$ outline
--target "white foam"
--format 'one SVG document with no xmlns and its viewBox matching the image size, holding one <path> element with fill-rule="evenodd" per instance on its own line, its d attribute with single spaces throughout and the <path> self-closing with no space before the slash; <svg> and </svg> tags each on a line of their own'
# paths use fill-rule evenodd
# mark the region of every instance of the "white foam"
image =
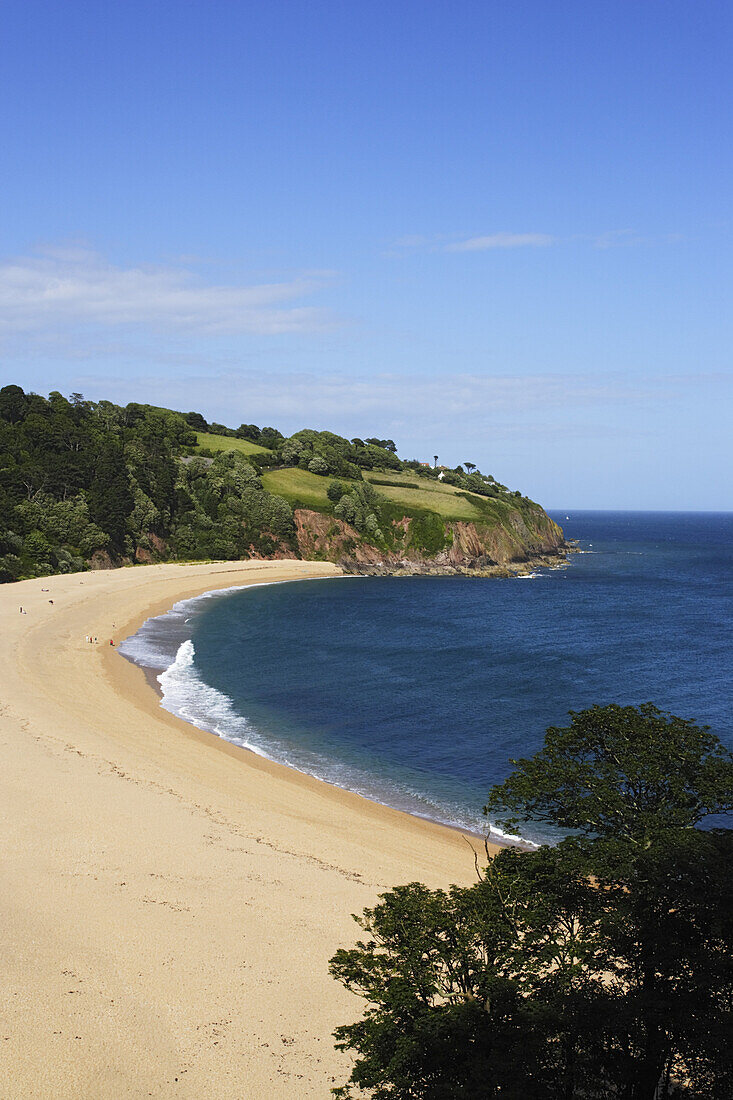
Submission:
<svg viewBox="0 0 733 1100">
<path fill-rule="evenodd" d="M 267 755 L 260 743 L 257 732 L 245 718 L 237 713 L 228 697 L 203 681 L 195 667 L 194 661 L 195 651 L 193 641 L 189 638 L 179 646 L 174 662 L 157 677 L 163 695 L 162 704 L 164 708 L 199 727 L 263 756 Z"/>
</svg>

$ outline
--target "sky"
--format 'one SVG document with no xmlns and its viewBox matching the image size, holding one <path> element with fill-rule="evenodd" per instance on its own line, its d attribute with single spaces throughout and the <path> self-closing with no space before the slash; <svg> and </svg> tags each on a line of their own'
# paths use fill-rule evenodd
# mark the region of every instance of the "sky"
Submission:
<svg viewBox="0 0 733 1100">
<path fill-rule="evenodd" d="M 733 8 L 728 2 L 688 0 L 449 0 L 3 0 L 0 10 L 0 384 L 193 410 L 221 423 L 274 425 L 287 435 L 305 426 L 396 440 L 400 455 L 454 464 L 469 461 L 550 508 L 733 509 L 731 380 Z"/>
</svg>

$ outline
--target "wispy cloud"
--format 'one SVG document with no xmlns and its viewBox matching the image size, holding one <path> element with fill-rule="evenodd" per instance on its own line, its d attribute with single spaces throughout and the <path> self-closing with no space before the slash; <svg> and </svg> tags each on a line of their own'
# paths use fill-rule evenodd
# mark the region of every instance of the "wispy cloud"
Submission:
<svg viewBox="0 0 733 1100">
<path fill-rule="evenodd" d="M 494 232 L 494 233 L 477 236 L 457 238 L 449 234 L 435 234 L 431 235 L 413 234 L 403 236 L 394 241 L 385 254 L 389 256 L 398 256 L 418 252 L 442 253 L 447 252 L 474 252 L 501 249 L 513 249 L 527 247 L 545 247 L 559 242 L 560 239 L 545 233 L 535 233 Z"/>
<path fill-rule="evenodd" d="M 307 425 L 357 431 L 376 424 L 413 433 L 416 422 L 425 435 L 447 425 L 477 426 L 491 424 L 491 431 L 527 430 L 527 416 L 551 425 L 561 419 L 565 425 L 578 413 L 583 424 L 595 409 L 601 420 L 611 406 L 655 410 L 663 403 L 684 401 L 691 388 L 706 385 L 719 389 L 726 383 L 722 375 L 643 376 L 611 373 L 592 376 L 576 374 L 512 375 L 468 375 L 423 377 L 389 374 L 356 377 L 340 374 L 265 371 L 259 370 L 191 371 L 174 379 L 148 373 L 144 378 L 76 375 L 75 387 L 95 398 L 104 396 L 124 402 L 135 399 L 176 407 L 176 402 L 199 408 L 211 417 L 233 423 L 237 418 L 264 419 L 290 430 Z"/>
<path fill-rule="evenodd" d="M 589 245 L 601 250 L 642 245 L 674 244 L 684 240 L 683 235 L 676 233 L 649 235 L 638 234 L 634 229 L 621 229 L 592 234 L 579 234 L 560 236 L 537 232 L 499 232 L 457 239 L 445 234 L 438 234 L 431 236 L 417 234 L 405 236 L 396 240 L 385 254 L 389 256 L 403 256 L 414 252 L 451 253 L 465 253 L 528 248 L 540 248 L 577 243 Z"/>
<path fill-rule="evenodd" d="M 445 246 L 444 250 L 450 252 L 468 252 L 483 251 L 495 249 L 511 249 L 527 247 L 545 247 L 556 243 L 556 238 L 548 234 L 540 233 L 519 233 L 500 232 L 488 235 L 472 237 L 467 239 L 450 243 Z"/>
<path fill-rule="evenodd" d="M 137 326 L 156 330 L 211 334 L 224 333 L 251 333 L 265 335 L 310 332 L 331 326 L 335 320 L 326 310 L 301 302 L 325 287 L 334 275 L 330 272 L 310 272 L 285 281 L 253 285 L 217 284 L 205 281 L 186 265 L 117 267 L 92 250 L 76 247 L 45 248 L 41 254 L 0 261 L 0 332 L 41 332 L 52 328 L 96 325 L 104 327 Z"/>
</svg>

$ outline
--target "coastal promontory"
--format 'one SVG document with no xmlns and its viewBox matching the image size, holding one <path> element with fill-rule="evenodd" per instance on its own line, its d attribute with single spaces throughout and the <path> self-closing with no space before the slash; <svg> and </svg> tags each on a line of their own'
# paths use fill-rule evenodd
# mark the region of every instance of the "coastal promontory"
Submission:
<svg viewBox="0 0 733 1100">
<path fill-rule="evenodd" d="M 242 423 L 237 429 L 207 422 L 199 412 L 184 413 L 137 403 L 121 406 L 54 391 L 46 398 L 10 384 L 0 390 L 0 581 L 153 562 L 292 558 L 332 562 L 352 572 L 510 575 L 561 562 L 567 549 L 561 529 L 538 504 L 467 461 L 452 468 L 433 462 L 399 458 L 394 440 L 373 437 L 348 439 L 330 432 L 304 429 L 287 438 L 275 428 Z"/>
</svg>

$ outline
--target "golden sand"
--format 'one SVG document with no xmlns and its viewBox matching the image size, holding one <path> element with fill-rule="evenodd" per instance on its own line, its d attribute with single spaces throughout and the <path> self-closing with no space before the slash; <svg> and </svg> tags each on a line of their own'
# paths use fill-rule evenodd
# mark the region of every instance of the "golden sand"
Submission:
<svg viewBox="0 0 733 1100">
<path fill-rule="evenodd" d="M 353 943 L 358 930 L 350 918 L 392 885 L 417 879 L 434 886 L 474 880 L 473 839 L 378 805 L 245 752 L 164 712 L 143 673 L 110 646 L 180 599 L 218 588 L 276 580 L 337 576 L 340 570 L 328 564 L 288 561 L 151 566 L 47 578 L 0 586 L 0 819 L 3 825 L 0 858 L 0 1096 L 5 1100 L 147 1097 L 286 1100 L 323 1099 L 348 1075 L 348 1060 L 333 1050 L 332 1029 L 360 1015 L 362 1004 L 329 977 L 326 963 L 337 947 Z"/>
</svg>

